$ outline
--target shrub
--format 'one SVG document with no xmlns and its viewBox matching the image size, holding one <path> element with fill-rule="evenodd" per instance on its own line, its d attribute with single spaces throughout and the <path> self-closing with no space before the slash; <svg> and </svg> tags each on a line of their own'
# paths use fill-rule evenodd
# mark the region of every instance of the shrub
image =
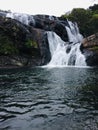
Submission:
<svg viewBox="0 0 98 130">
<path fill-rule="evenodd" d="M 7 36 L 4 36 L 0 35 L 0 54 L 11 55 L 9 54 L 14 54 L 18 53 L 18 49 L 14 46 L 12 40 L 11 42 Z"/>
</svg>

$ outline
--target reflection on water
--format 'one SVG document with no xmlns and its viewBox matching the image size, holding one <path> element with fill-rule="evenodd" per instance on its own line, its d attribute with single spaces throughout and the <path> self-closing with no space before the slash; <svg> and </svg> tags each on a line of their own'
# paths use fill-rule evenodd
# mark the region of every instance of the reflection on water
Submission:
<svg viewBox="0 0 98 130">
<path fill-rule="evenodd" d="M 97 68 L 50 68 L 52 69 L 46 68 L 42 68 L 38 67 L 40 68 L 28 68 L 8 70 L 0 70 L 0 130 L 56 130 L 98 130 L 98 77 L 98 73 Z"/>
</svg>

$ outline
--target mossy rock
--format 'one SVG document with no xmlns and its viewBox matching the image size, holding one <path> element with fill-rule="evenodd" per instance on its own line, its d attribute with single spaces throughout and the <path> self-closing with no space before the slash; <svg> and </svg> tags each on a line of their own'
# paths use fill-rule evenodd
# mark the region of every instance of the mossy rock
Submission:
<svg viewBox="0 0 98 130">
<path fill-rule="evenodd" d="M 10 55 L 11 54 L 18 54 L 18 50 L 16 46 L 15 48 L 15 46 L 11 40 L 6 36 L 0 35 L 0 54 Z"/>
<path fill-rule="evenodd" d="M 27 48 L 32 48 L 30 47 L 37 48 L 38 48 L 37 42 L 30 39 L 29 38 L 25 44 Z"/>
<path fill-rule="evenodd" d="M 98 51 L 98 46 L 94 46 L 90 48 L 89 49 L 89 50 L 94 51 Z"/>
</svg>

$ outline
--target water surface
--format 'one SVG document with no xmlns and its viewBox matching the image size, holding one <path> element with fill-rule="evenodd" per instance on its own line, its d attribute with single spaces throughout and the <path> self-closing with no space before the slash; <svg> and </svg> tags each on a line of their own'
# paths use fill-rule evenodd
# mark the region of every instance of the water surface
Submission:
<svg viewBox="0 0 98 130">
<path fill-rule="evenodd" d="M 98 74 L 98 68 L 76 68 L 72 67 L 56 68 L 42 68 L 38 67 L 40 68 L 26 68 L 20 69 L 0 70 L 0 130 L 98 130 Z"/>
</svg>

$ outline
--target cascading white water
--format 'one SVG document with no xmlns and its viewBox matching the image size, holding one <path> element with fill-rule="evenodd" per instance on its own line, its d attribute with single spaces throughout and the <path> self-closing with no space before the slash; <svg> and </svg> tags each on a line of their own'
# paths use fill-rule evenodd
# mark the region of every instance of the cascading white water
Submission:
<svg viewBox="0 0 98 130">
<path fill-rule="evenodd" d="M 26 25 L 29 25 L 31 22 L 34 26 L 35 25 L 35 21 L 33 17 L 33 16 L 27 14 L 15 13 L 7 13 L 6 16 L 7 17 L 14 19 L 21 22 L 22 23 Z"/>
<path fill-rule="evenodd" d="M 47 66 L 49 67 L 62 66 L 86 66 L 85 57 L 81 52 L 80 49 L 81 42 L 83 38 L 83 37 L 79 32 L 79 30 L 76 23 L 74 25 L 72 22 L 68 21 L 69 25 L 69 27 L 66 26 L 67 34 L 68 32 L 69 43 L 64 42 L 55 32 L 48 31 L 47 33 L 49 45 L 50 50 L 51 54 L 51 60 Z"/>
<path fill-rule="evenodd" d="M 65 28 L 66 28 L 69 40 L 69 42 L 67 42 L 67 43 L 62 40 L 55 32 L 49 31 L 47 33 L 49 45 L 50 50 L 51 54 L 51 60 L 47 66 L 55 66 L 53 67 L 58 66 L 86 66 L 85 57 L 81 52 L 80 49 L 81 42 L 83 38 L 83 37 L 79 32 L 79 31 L 78 27 L 76 23 L 72 23 L 71 21 L 68 21 L 69 26 L 65 26 Z M 34 24 L 33 25 L 33 26 L 35 25 L 35 21 L 33 17 L 33 16 L 27 14 L 13 13 L 7 13 L 6 16 L 7 17 L 14 19 L 15 19 L 26 25 Z M 49 17 L 50 20 L 54 20 L 54 17 Z"/>
<path fill-rule="evenodd" d="M 50 50 L 52 59 L 51 60 L 49 64 L 48 65 L 48 66 L 61 65 L 66 64 L 64 63 L 65 61 L 66 57 L 65 54 L 66 56 L 65 49 L 65 44 L 64 46 L 65 42 L 62 40 L 61 39 L 56 33 L 52 32 L 47 32 L 49 45 Z"/>
<path fill-rule="evenodd" d="M 78 28 L 77 23 L 72 23 L 72 22 L 67 20 L 69 25 L 69 27 L 67 26 L 64 27 L 66 28 L 69 40 L 69 42 L 75 43 L 79 43 L 78 42 L 80 43 L 83 39 L 83 36 L 79 33 L 79 29 Z"/>
</svg>

